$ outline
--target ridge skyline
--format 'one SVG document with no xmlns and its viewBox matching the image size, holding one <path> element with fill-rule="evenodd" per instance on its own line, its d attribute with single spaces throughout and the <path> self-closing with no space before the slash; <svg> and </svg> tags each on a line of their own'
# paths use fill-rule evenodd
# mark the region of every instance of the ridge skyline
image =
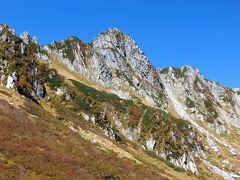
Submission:
<svg viewBox="0 0 240 180">
<path fill-rule="evenodd" d="M 197 2 L 188 0 L 180 1 L 152 1 L 148 2 L 140 1 L 128 1 L 124 0 L 116 4 L 109 0 L 104 2 L 90 1 L 81 2 L 77 1 L 56 3 L 44 0 L 40 2 L 26 0 L 24 3 L 16 1 L 8 2 L 2 2 L 2 7 L 11 7 L 11 14 L 8 8 L 3 8 L 1 22 L 16 28 L 19 33 L 28 30 L 30 34 L 36 35 L 42 44 L 48 44 L 54 39 L 59 41 L 74 34 L 86 42 L 88 42 L 95 38 L 99 33 L 110 27 L 117 27 L 130 35 L 139 45 L 144 52 L 148 55 L 155 67 L 166 67 L 170 66 L 181 67 L 187 64 L 199 68 L 204 76 L 228 87 L 240 87 L 240 83 L 237 77 L 240 77 L 240 72 L 238 67 L 240 66 L 240 55 L 239 51 L 240 47 L 240 26 L 239 22 L 240 16 L 239 5 L 239 1 L 217 1 L 215 0 L 210 2 L 205 0 Z M 22 12 L 27 9 L 27 13 Z"/>
<path fill-rule="evenodd" d="M 199 71 L 199 73 L 203 75 L 204 78 L 212 81 L 218 83 L 222 84 L 225 88 L 226 87 L 234 89 L 239 89 L 240 86 L 236 87 L 230 87 L 226 85 L 220 81 L 217 81 L 205 75 L 199 67 L 194 66 L 190 64 L 184 64 L 181 66 L 170 65 L 168 66 L 158 66 L 154 64 L 154 62 L 144 50 L 143 51 L 142 48 L 132 37 L 132 36 L 127 33 L 119 28 L 115 27 L 111 27 L 104 30 L 99 33 L 98 34 L 97 36 L 90 41 L 85 41 L 80 37 L 75 35 L 71 35 L 67 37 L 63 38 L 59 41 L 57 40 L 53 40 L 49 43 L 43 44 L 41 43 L 41 39 L 36 36 L 29 33 L 29 30 L 26 30 L 20 33 L 13 27 L 7 24 L 2 24 L 0 25 L 5 25 L 14 30 L 16 34 L 16 35 L 20 36 L 21 34 L 26 33 L 31 37 L 37 38 L 36 39 L 42 47 L 46 46 L 53 43 L 54 42 L 61 42 L 67 39 L 69 39 L 73 37 L 75 37 L 77 38 L 84 43 L 89 44 L 95 41 L 101 34 L 106 33 L 112 30 L 115 30 L 119 32 L 119 33 L 123 33 L 124 36 L 130 37 L 131 40 L 135 42 L 137 46 L 141 49 L 147 57 L 149 61 L 153 66 L 155 69 L 159 69 L 159 70 L 172 67 L 173 68 L 178 68 L 180 69 L 189 66 Z"/>
<path fill-rule="evenodd" d="M 119 153 L 119 148 L 106 147 L 107 138 L 116 142 L 116 147 L 118 142 L 131 141 L 135 147 L 148 156 L 155 158 L 148 151 L 152 152 L 175 171 L 180 171 L 174 167 L 182 168 L 181 170 L 193 173 L 200 178 L 204 177 L 221 176 L 225 179 L 234 179 L 240 177 L 239 160 L 240 153 L 239 149 L 240 107 L 240 91 L 236 89 L 226 88 L 219 84 L 205 79 L 198 69 L 187 66 L 180 69 L 176 68 L 156 69 L 134 40 L 129 36 L 115 29 L 111 29 L 101 34 L 91 43 L 84 43 L 76 37 L 69 38 L 60 42 L 54 42 L 45 46 L 41 46 L 36 39 L 25 32 L 18 37 L 13 29 L 6 25 L 0 25 L 1 60 L 0 69 L 1 98 L 8 101 L 1 106 L 3 110 L 3 122 L 8 121 L 12 123 L 13 119 L 4 112 L 9 109 L 16 110 L 9 105 L 14 105 L 11 98 L 15 90 L 18 94 L 14 97 L 26 97 L 28 102 L 37 104 L 41 113 L 35 113 L 34 107 L 30 109 L 31 114 L 36 115 L 38 123 L 46 119 L 47 125 L 56 122 L 62 126 L 65 133 L 65 128 L 69 128 L 72 134 L 83 136 L 82 131 L 87 132 L 88 127 L 99 127 L 99 135 L 90 134 L 85 140 L 92 142 L 93 136 L 101 139 L 102 146 Z M 23 98 L 23 105 L 19 109 L 28 109 Z M 33 131 L 42 133 L 42 130 L 33 129 Z M 223 163 L 231 165 L 226 169 Z M 32 166 L 33 171 L 40 166 Z M 133 158 L 136 153 L 129 152 Z M 26 161 L 21 161 L 25 168 Z M 21 119 L 15 122 L 22 124 Z M 123 155 L 125 147 L 121 147 Z M 96 164 L 90 163 L 88 167 Z M 59 163 L 52 163 L 53 166 Z M 57 170 L 61 173 L 61 168 Z"/>
</svg>

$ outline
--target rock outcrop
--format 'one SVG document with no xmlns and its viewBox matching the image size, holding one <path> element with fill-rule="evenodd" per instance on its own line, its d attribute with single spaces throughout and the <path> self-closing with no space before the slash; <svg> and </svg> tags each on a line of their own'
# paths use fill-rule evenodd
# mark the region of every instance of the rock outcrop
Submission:
<svg viewBox="0 0 240 180">
<path fill-rule="evenodd" d="M 29 44 L 32 43 L 32 47 L 35 42 L 31 40 L 33 39 L 27 33 L 23 33 L 20 38 L 15 35 L 15 30 L 11 29 L 6 25 L 0 25 L 0 70 L 0 74 L 1 84 L 5 85 L 7 88 L 16 89 L 20 94 L 24 95 L 29 98 L 36 102 L 37 102 L 37 99 L 43 99 L 46 95 L 46 91 L 42 80 L 40 75 L 41 73 L 38 68 L 39 64 L 37 63 L 37 59 L 34 52 Z"/>
<path fill-rule="evenodd" d="M 130 37 L 117 29 L 110 29 L 102 33 L 92 42 L 87 44 L 75 37 L 71 37 L 60 42 L 55 42 L 43 48 L 51 59 L 55 59 L 62 63 L 69 69 L 77 73 L 84 78 L 110 90 L 121 98 L 134 100 L 135 96 L 144 100 L 149 105 L 167 112 L 173 113 L 173 115 L 181 118 L 189 122 L 194 126 L 187 131 L 193 134 L 195 133 L 194 128 L 197 128 L 200 133 L 204 136 L 203 139 L 199 137 L 194 137 L 200 141 L 205 141 L 211 151 L 217 152 L 217 154 L 221 154 L 220 146 L 222 146 L 233 155 L 239 155 L 238 151 L 231 145 L 217 138 L 218 135 L 237 133 L 232 131 L 232 127 L 239 129 L 239 125 L 240 121 L 239 94 L 237 90 L 226 88 L 218 83 L 215 83 L 204 78 L 197 69 L 189 66 L 185 66 L 181 68 L 172 68 L 158 69 L 154 68 L 147 57 Z M 142 145 L 148 150 L 153 151 L 157 154 L 169 160 L 175 165 L 198 174 L 197 167 L 194 160 L 195 156 L 206 158 L 206 155 L 201 146 L 196 142 L 192 151 L 173 158 L 172 151 L 160 151 L 158 148 L 159 140 L 153 140 L 154 136 L 144 140 Z M 115 122 L 118 129 L 128 140 L 133 141 L 142 133 L 138 128 L 126 127 L 121 127 L 121 121 L 117 120 Z M 190 136 L 187 141 L 191 142 Z"/>
<path fill-rule="evenodd" d="M 232 89 L 226 88 L 220 84 L 204 79 L 198 70 L 190 66 L 186 66 L 181 68 L 168 68 L 160 70 L 159 71 L 160 76 L 167 93 L 168 99 L 173 105 L 177 112 L 178 111 L 181 116 L 188 116 L 195 121 L 205 122 L 203 123 L 209 128 L 213 130 L 218 134 L 230 133 L 229 130 L 229 126 L 233 126 L 239 128 L 240 119 L 239 118 L 239 104 L 238 100 L 239 95 Z"/>
<path fill-rule="evenodd" d="M 113 93 L 117 94 L 121 94 L 122 98 L 128 99 L 130 90 L 134 92 L 140 96 L 145 98 L 150 105 L 164 105 L 165 100 L 162 94 L 164 89 L 156 70 L 151 64 L 146 56 L 132 39 L 117 29 L 110 29 L 105 32 L 100 34 L 91 44 L 85 44 L 76 37 L 72 37 L 61 42 L 55 42 L 43 48 L 48 52 L 49 56 L 53 56 L 71 70 L 79 74 L 88 80 L 94 81 L 104 87 L 111 88 Z"/>
<path fill-rule="evenodd" d="M 136 144 L 144 150 L 164 159 L 178 167 L 199 175 L 199 167 L 201 161 L 214 172 L 229 179 L 238 177 L 240 170 L 238 166 L 240 154 L 239 144 L 240 124 L 240 90 L 228 88 L 204 78 L 198 70 L 190 66 L 179 68 L 171 67 L 157 70 L 131 37 L 116 29 L 110 29 L 102 33 L 92 43 L 85 43 L 76 37 L 72 37 L 59 42 L 55 42 L 42 47 L 35 38 L 31 38 L 28 33 L 23 33 L 19 38 L 15 35 L 15 31 L 2 24 L 0 30 L 0 63 L 0 75 L 1 83 L 9 88 L 15 89 L 20 93 L 33 100 L 44 98 L 47 94 L 44 84 L 45 79 L 43 68 L 39 65 L 38 60 L 42 60 L 46 63 L 60 62 L 67 68 L 76 73 L 84 79 L 105 90 L 101 92 L 72 80 L 71 87 L 64 82 L 64 77 L 57 76 L 57 72 L 48 75 L 53 83 L 51 88 L 57 96 L 61 96 L 65 102 L 73 102 L 72 107 L 80 102 L 81 109 L 76 108 L 78 116 L 99 127 L 106 136 L 115 141 L 119 141 L 123 138 Z M 229 170 L 221 169 L 221 162 L 226 161 L 232 166 Z M 73 89 L 72 84 L 76 88 L 81 91 L 80 96 Z M 17 55 L 12 58 L 11 54 Z"/>
</svg>

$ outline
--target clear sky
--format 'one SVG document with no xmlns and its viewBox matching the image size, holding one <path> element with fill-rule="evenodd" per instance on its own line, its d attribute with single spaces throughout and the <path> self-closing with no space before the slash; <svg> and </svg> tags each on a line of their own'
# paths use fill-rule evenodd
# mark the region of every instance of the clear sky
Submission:
<svg viewBox="0 0 240 180">
<path fill-rule="evenodd" d="M 229 87 L 240 87 L 240 0 L 117 0 L 31 0 L 26 0 L 22 1 L 16 0 L 1 0 L 0 23 L 5 23 L 16 29 L 18 34 L 24 31 L 28 31 L 32 35 L 36 35 L 42 44 L 50 43 L 53 40 L 59 40 L 74 35 L 87 42 L 91 41 L 101 32 L 111 27 L 115 27 L 120 29 L 131 36 L 148 56 L 154 66 L 159 68 L 169 66 L 180 67 L 184 65 L 190 65 L 198 68 L 206 78 L 219 82 Z"/>
</svg>

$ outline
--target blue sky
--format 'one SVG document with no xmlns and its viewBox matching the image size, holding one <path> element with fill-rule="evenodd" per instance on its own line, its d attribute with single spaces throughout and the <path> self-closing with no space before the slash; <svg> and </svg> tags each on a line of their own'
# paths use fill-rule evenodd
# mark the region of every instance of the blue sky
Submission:
<svg viewBox="0 0 240 180">
<path fill-rule="evenodd" d="M 148 56 L 152 63 L 157 67 L 162 67 L 171 66 L 180 67 L 184 65 L 190 65 L 199 68 L 203 75 L 207 78 L 221 83 L 229 87 L 240 87 L 240 0 L 123 0 L 119 1 L 113 0 L 83 0 L 29 0 L 21 1 L 17 0 L 7 1 L 1 1 L 0 23 L 5 23 L 16 29 L 18 34 L 24 31 L 28 31 L 32 35 L 36 35 L 42 44 L 46 44 L 54 40 L 59 40 L 74 35 L 87 42 L 91 41 L 101 32 L 111 27 L 116 27 L 128 34 L 134 39 Z"/>
</svg>

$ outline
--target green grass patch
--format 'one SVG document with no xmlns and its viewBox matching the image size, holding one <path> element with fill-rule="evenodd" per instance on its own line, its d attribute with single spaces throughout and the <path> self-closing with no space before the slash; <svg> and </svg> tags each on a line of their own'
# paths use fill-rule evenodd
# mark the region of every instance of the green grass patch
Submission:
<svg viewBox="0 0 240 180">
<path fill-rule="evenodd" d="M 164 74 L 168 74 L 169 72 L 169 68 L 163 68 L 165 69 L 161 69 L 160 73 Z"/>
<path fill-rule="evenodd" d="M 154 122 L 152 115 L 153 115 L 154 109 L 150 107 L 146 106 L 145 105 L 143 109 L 144 113 L 143 122 L 144 126 L 148 128 L 149 129 L 153 126 Z"/>
<path fill-rule="evenodd" d="M 177 76 L 181 76 L 183 74 L 181 68 L 173 68 L 174 72 Z"/>
<path fill-rule="evenodd" d="M 189 98 L 187 96 L 186 101 L 186 105 L 188 108 L 192 108 L 195 107 L 195 103 Z"/>
<path fill-rule="evenodd" d="M 187 69 L 185 66 L 182 70 L 182 68 L 175 68 L 173 67 L 174 72 L 177 77 L 183 77 L 185 73 L 187 70 Z"/>
<path fill-rule="evenodd" d="M 211 113 L 212 116 L 210 117 L 208 117 L 207 121 L 211 123 L 214 122 L 212 121 L 218 117 L 218 114 L 215 109 L 213 105 L 210 101 L 211 100 L 206 100 L 205 99 L 204 104 L 209 113 Z"/>
<path fill-rule="evenodd" d="M 37 53 L 38 52 L 40 48 L 39 45 L 38 45 L 35 43 L 31 41 L 30 41 L 28 45 L 29 47 L 32 51 Z"/>
<path fill-rule="evenodd" d="M 82 109 L 87 112 L 91 112 L 92 108 L 89 103 L 84 100 L 83 98 L 78 96 L 78 98 L 77 96 L 74 100 L 75 104 L 79 107 L 78 108 Z"/>
<path fill-rule="evenodd" d="M 124 77 L 130 86 L 134 87 L 134 85 L 132 81 L 133 80 L 130 80 L 124 72 L 120 70 L 116 70 L 116 73 L 117 77 Z"/>
<path fill-rule="evenodd" d="M 187 120 L 177 119 L 176 122 L 178 130 L 182 131 L 187 130 L 188 130 L 189 122 Z"/>
<path fill-rule="evenodd" d="M 107 102 L 105 101 L 109 102 L 114 101 L 118 101 L 121 99 L 118 96 L 112 93 L 108 93 L 101 91 L 99 91 L 91 87 L 84 85 L 84 84 L 74 80 L 71 80 L 71 81 L 78 91 L 82 92 L 83 93 L 88 96 L 89 96 L 98 101 Z"/>
<path fill-rule="evenodd" d="M 212 105 L 210 101 L 209 100 L 205 100 L 204 103 L 204 104 L 207 109 L 211 109 L 212 107 Z"/>
<path fill-rule="evenodd" d="M 153 158 L 161 159 L 160 158 L 154 151 L 147 151 L 149 150 L 145 151 L 147 155 Z"/>
<path fill-rule="evenodd" d="M 64 79 L 64 77 L 58 74 L 55 74 L 53 77 L 48 79 L 48 84 L 51 89 L 54 90 L 59 87 L 61 87 L 65 84 Z"/>
</svg>

